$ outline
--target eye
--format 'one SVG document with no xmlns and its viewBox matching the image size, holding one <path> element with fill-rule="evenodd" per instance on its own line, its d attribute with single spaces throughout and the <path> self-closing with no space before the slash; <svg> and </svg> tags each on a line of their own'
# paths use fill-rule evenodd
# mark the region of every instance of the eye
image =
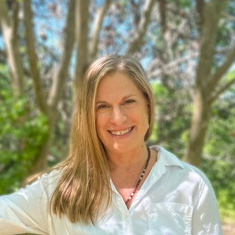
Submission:
<svg viewBox="0 0 235 235">
<path fill-rule="evenodd" d="M 97 106 L 97 109 L 105 109 L 111 107 L 107 104 L 101 104 Z"/>
<path fill-rule="evenodd" d="M 135 103 L 135 100 L 132 99 L 128 99 L 124 101 L 123 104 L 123 105 L 127 105 L 130 104 Z"/>
</svg>

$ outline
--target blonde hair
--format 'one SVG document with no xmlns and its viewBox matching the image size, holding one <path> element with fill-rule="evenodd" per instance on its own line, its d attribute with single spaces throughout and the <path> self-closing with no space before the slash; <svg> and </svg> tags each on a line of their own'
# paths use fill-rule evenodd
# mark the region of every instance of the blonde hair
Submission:
<svg viewBox="0 0 235 235">
<path fill-rule="evenodd" d="M 95 116 L 95 107 L 96 93 L 99 82 L 105 75 L 119 71 L 128 75 L 133 81 L 143 94 L 146 99 L 148 106 L 149 124 L 149 128 L 146 133 L 145 140 L 149 139 L 153 127 L 154 117 L 154 105 L 152 92 L 145 73 L 142 67 L 138 61 L 132 57 L 126 56 L 111 55 L 103 57 L 93 62 L 88 69 L 85 75 L 82 88 L 78 94 L 71 132 L 71 138 L 70 151 L 69 156 L 57 167 L 63 167 L 63 171 L 60 179 L 51 199 L 51 208 L 54 213 L 60 216 L 67 215 L 71 222 L 81 222 L 87 224 L 91 222 L 94 224 L 98 217 L 102 215 L 111 203 L 110 175 L 108 162 L 104 148 L 97 134 Z"/>
</svg>

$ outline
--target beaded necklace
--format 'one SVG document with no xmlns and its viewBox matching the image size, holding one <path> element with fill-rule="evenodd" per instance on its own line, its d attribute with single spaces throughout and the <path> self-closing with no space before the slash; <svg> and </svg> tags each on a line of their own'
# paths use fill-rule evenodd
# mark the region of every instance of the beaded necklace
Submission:
<svg viewBox="0 0 235 235">
<path fill-rule="evenodd" d="M 145 166 L 142 172 L 136 185 L 133 191 L 130 195 L 125 202 L 126 205 L 130 202 L 135 195 L 139 185 L 143 178 L 149 163 L 150 158 L 151 154 L 150 156 L 150 150 L 151 149 L 147 148 L 148 152 L 148 157 L 146 161 Z"/>
</svg>

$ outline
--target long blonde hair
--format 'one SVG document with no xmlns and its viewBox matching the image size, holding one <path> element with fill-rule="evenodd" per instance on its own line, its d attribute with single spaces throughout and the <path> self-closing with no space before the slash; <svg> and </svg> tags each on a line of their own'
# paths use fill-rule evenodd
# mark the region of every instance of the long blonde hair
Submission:
<svg viewBox="0 0 235 235">
<path fill-rule="evenodd" d="M 152 92 L 145 73 L 142 67 L 138 61 L 132 57 L 126 56 L 111 55 L 100 58 L 92 63 L 86 72 L 82 88 L 78 94 L 76 103 L 71 132 L 70 152 L 68 157 L 58 166 L 63 168 L 62 174 L 50 201 L 52 212 L 60 216 L 67 215 L 70 221 L 74 223 L 78 221 L 87 224 L 91 222 L 94 223 L 101 214 L 107 209 L 111 202 L 110 174 L 108 162 L 104 147 L 98 137 L 96 127 L 95 114 L 95 103 L 97 87 L 101 79 L 106 75 L 113 72 L 120 71 L 128 75 L 133 81 L 144 95 L 148 104 L 149 126 L 145 136 L 145 140 L 149 139 L 153 127 L 154 117 L 154 105 Z"/>
</svg>

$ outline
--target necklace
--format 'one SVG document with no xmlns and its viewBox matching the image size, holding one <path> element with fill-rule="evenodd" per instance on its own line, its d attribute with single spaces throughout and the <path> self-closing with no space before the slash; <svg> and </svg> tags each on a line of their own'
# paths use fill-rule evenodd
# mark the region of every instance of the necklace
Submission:
<svg viewBox="0 0 235 235">
<path fill-rule="evenodd" d="M 143 170 L 135 187 L 133 191 L 130 195 L 125 202 L 126 205 L 130 202 L 135 195 L 138 187 L 143 178 L 149 163 L 150 158 L 151 154 L 150 156 L 150 152 L 149 148 L 147 148 L 148 152 L 148 157 L 147 159 Z"/>
</svg>

